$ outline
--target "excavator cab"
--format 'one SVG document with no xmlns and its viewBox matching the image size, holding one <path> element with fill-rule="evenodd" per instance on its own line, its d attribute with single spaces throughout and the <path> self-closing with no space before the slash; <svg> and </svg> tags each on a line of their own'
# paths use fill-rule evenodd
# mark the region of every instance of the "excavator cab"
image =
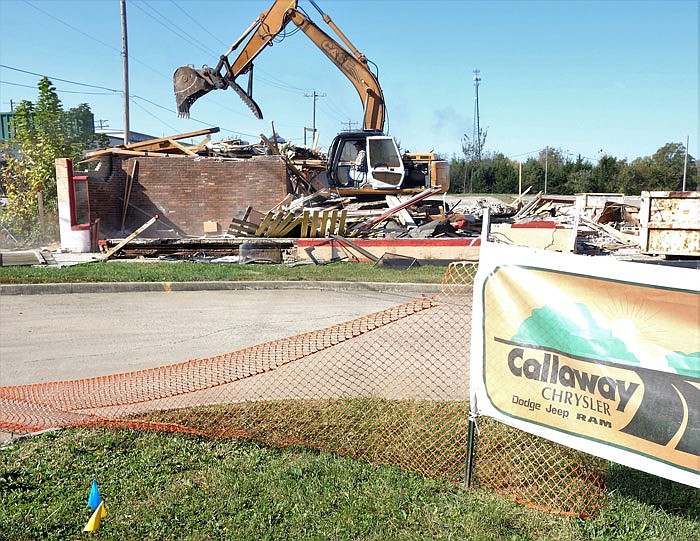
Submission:
<svg viewBox="0 0 700 541">
<path fill-rule="evenodd" d="M 393 137 L 387 136 L 377 131 L 362 131 L 360 132 L 344 132 L 338 135 L 331 144 L 329 152 L 327 176 L 332 187 L 349 188 L 360 188 L 368 185 L 375 189 L 395 189 L 400 188 L 405 175 L 404 165 L 397 145 Z"/>
</svg>

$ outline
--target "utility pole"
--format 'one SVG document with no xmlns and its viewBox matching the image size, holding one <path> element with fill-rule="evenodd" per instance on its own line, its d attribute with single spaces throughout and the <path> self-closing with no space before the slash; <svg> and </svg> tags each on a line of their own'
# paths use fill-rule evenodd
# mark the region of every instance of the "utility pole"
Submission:
<svg viewBox="0 0 700 541">
<path fill-rule="evenodd" d="M 304 94 L 305 97 L 309 97 L 313 98 L 313 102 L 312 125 L 312 130 L 315 135 L 316 132 L 316 102 L 318 98 L 322 97 L 326 97 L 326 93 L 318 94 L 314 88 L 312 93 L 308 93 Z M 306 138 L 306 132 L 305 135 Z"/>
<path fill-rule="evenodd" d="M 354 121 L 349 120 L 346 122 L 341 122 L 342 125 L 345 126 L 344 131 L 352 131 L 353 129 L 353 125 L 357 125 L 359 123 Z"/>
<path fill-rule="evenodd" d="M 15 103 L 11 98 L 9 101 L 10 108 L 10 112 L 14 112 L 14 103 Z M 7 103 L 9 102 L 4 102 Z"/>
<path fill-rule="evenodd" d="M 687 166 L 688 162 L 688 151 L 689 137 L 687 134 L 686 138 L 685 151 L 684 165 L 683 174 L 682 187 L 682 191 L 686 191 Z"/>
<path fill-rule="evenodd" d="M 308 132 L 312 132 L 312 142 L 316 131 L 311 128 L 304 127 L 304 145 L 307 146 L 307 134 Z"/>
<path fill-rule="evenodd" d="M 546 146 L 545 149 L 545 166 L 544 187 L 544 193 L 546 196 L 547 192 L 548 170 L 548 146 Z"/>
<path fill-rule="evenodd" d="M 122 42 L 123 78 L 124 106 L 124 143 L 126 146 L 129 142 L 130 135 L 129 116 L 129 85 L 128 62 L 128 47 L 127 30 L 126 7 L 126 0 L 120 0 L 121 14 Z"/>
<path fill-rule="evenodd" d="M 473 122 L 473 141 L 476 146 L 475 148 L 476 158 L 479 162 L 481 158 L 481 136 L 479 112 L 479 99 L 478 90 L 481 79 L 480 74 L 480 70 L 476 69 L 473 72 L 473 81 L 475 89 L 474 115 Z"/>
<path fill-rule="evenodd" d="M 518 182 L 519 186 L 518 191 L 519 197 L 522 196 L 522 162 L 519 162 L 518 178 Z"/>
</svg>

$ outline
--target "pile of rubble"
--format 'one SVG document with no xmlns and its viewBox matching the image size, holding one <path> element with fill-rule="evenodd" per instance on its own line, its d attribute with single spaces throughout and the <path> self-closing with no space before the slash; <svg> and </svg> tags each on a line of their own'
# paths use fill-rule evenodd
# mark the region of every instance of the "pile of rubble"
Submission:
<svg viewBox="0 0 700 541">
<path fill-rule="evenodd" d="M 96 160 L 106 155 L 149 156 L 154 154 L 183 155 L 197 159 L 242 160 L 274 154 L 283 158 L 293 191 L 271 209 L 256 209 L 250 206 L 232 219 L 230 225 L 218 238 L 224 239 L 378 239 L 477 238 L 481 234 L 484 216 L 488 214 L 492 238 L 508 243 L 559 251 L 595 255 L 634 253 L 700 257 L 700 209 L 698 192 L 645 192 L 642 197 L 627 197 L 623 194 L 579 194 L 575 196 L 527 195 L 527 191 L 510 203 L 491 198 L 468 198 L 467 202 L 442 193 L 440 188 L 389 191 L 376 190 L 360 194 L 330 188 L 324 181 L 327 156 L 315 148 L 294 145 L 284 141 L 275 133 L 269 138 L 262 135 L 259 143 L 252 144 L 237 138 L 212 143 L 209 136 L 219 128 L 211 129 L 89 152 L 84 161 Z M 185 145 L 180 140 L 203 135 L 208 136 L 198 145 Z"/>
<path fill-rule="evenodd" d="M 483 200 L 475 206 L 460 206 L 459 202 L 451 205 L 445 198 L 439 196 L 440 188 L 431 188 L 412 196 L 389 195 L 371 200 L 359 200 L 353 197 L 339 197 L 327 190 L 321 190 L 306 196 L 296 197 L 289 195 L 274 208 L 263 214 L 250 207 L 240 216 L 234 218 L 226 234 L 233 237 L 308 238 L 323 238 L 335 235 L 366 238 L 392 238 L 465 237 L 479 236 L 484 209 L 489 208 L 492 216 L 502 220 L 515 213 L 517 209 L 500 202 L 494 203 Z"/>
</svg>

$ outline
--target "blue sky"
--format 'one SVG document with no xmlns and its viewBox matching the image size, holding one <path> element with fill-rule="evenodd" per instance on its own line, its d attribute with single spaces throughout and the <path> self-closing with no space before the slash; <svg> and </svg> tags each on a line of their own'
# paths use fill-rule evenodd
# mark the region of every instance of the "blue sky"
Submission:
<svg viewBox="0 0 700 541">
<path fill-rule="evenodd" d="M 603 154 L 630 159 L 651 154 L 667 142 L 684 142 L 688 135 L 691 154 L 698 156 L 698 0 L 626 1 L 317 0 L 319 4 L 362 53 L 377 65 L 388 112 L 387 131 L 396 137 L 404 149 L 416 152 L 433 150 L 447 157 L 460 154 L 463 134 L 472 134 L 474 105 L 473 69 L 479 69 L 482 80 L 479 89 L 480 125 L 488 131 L 485 148 L 522 160 L 548 146 L 595 161 Z M 316 101 L 316 125 L 324 149 L 339 130 L 362 125 L 362 105 L 351 84 L 301 32 L 263 51 L 255 63 L 254 95 L 263 112 L 265 120 L 256 120 L 233 90 L 211 92 L 194 104 L 190 121 L 176 118 L 171 75 L 179 65 L 212 65 L 273 0 L 127 0 L 131 108 L 130 129 L 158 137 L 218 126 L 217 140 L 238 136 L 254 142 L 271 133 L 271 120 L 282 137 L 302 144 L 305 127 L 312 127 L 313 91 L 325 95 Z M 110 128 L 123 129 L 120 0 L 0 0 L 0 110 L 9 111 L 11 101 L 36 100 L 38 74 L 51 77 L 65 108 L 88 102 L 97 120 L 107 121 Z M 326 25 L 308 0 L 298 3 L 324 30 Z"/>
</svg>

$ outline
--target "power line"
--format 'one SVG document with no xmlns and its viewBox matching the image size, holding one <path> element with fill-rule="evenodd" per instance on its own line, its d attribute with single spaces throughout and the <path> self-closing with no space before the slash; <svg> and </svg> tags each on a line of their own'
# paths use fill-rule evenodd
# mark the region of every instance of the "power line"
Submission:
<svg viewBox="0 0 700 541">
<path fill-rule="evenodd" d="M 347 107 L 340 107 L 336 101 L 330 96 L 328 96 L 328 99 L 321 103 L 321 107 L 325 110 L 330 111 L 332 115 L 341 121 L 354 116 Z"/>
<path fill-rule="evenodd" d="M 100 40 L 90 35 L 83 31 L 79 28 L 74 26 L 46 11 L 40 8 L 28 1 L 24 0 L 24 3 L 47 16 L 57 21 L 66 26 L 72 30 L 89 38 L 117 52 L 120 52 L 120 50 L 107 43 Z"/>
<path fill-rule="evenodd" d="M 223 47 L 227 47 L 229 45 L 216 36 L 210 31 L 195 19 L 191 15 L 190 13 L 181 7 L 178 3 L 173 0 L 170 0 L 170 3 L 174 5 L 177 8 L 188 18 L 203 31 L 215 40 L 219 41 Z"/>
<path fill-rule="evenodd" d="M 141 105 L 134 100 L 132 100 L 132 103 L 137 107 L 150 116 L 158 121 L 162 124 L 169 128 L 175 133 L 179 130 L 178 129 L 170 125 Z"/>
<path fill-rule="evenodd" d="M 290 93 L 307 92 L 312 90 L 308 88 L 302 88 L 295 86 L 256 66 L 256 80 L 270 86 Z M 180 6 L 174 0 L 169 1 L 175 6 L 193 22 L 197 26 L 206 33 L 220 43 L 224 43 L 220 38 L 211 33 L 205 26 L 200 23 L 189 13 Z M 277 42 L 298 32 L 299 28 L 292 31 L 282 33 Z M 203 51 L 201 43 L 192 41 L 188 36 L 183 38 L 196 45 Z M 174 23 L 170 24 L 189 36 L 190 32 L 182 29 Z M 208 48 L 206 52 L 218 58 L 219 54 Z M 167 20 L 160 12 L 158 15 Z M 182 32 L 177 34 L 182 37 Z M 149 9 L 152 9 L 149 5 Z"/>
<path fill-rule="evenodd" d="M 509 159 L 523 156 L 541 152 L 541 150 L 545 150 L 543 149 L 537 149 L 535 150 L 519 154 L 507 156 Z"/>
<path fill-rule="evenodd" d="M 106 47 L 111 50 L 121 54 L 121 49 L 113 46 L 83 31 L 58 17 L 40 8 L 28 1 L 24 0 L 24 3 L 38 11 L 64 25 L 74 31 Z M 171 75 L 165 75 L 132 55 L 130 55 L 130 59 L 147 68 L 152 72 L 157 74 L 167 79 L 171 79 Z"/>
<path fill-rule="evenodd" d="M 122 90 L 117 90 L 106 87 L 79 82 L 38 73 L 9 66 L 0 63 L 0 67 L 11 70 L 39 77 L 45 77 L 52 81 L 59 81 L 80 86 L 105 90 L 107 90 L 115 94 L 122 94 Z M 141 96 L 131 94 L 130 99 L 132 102 L 137 99 L 144 101 L 156 107 L 167 111 L 171 113 L 175 114 L 175 111 L 171 109 Z M 191 117 L 190 119 L 203 125 L 211 126 L 213 124 Z M 87 92 L 71 92 L 74 93 L 91 94 Z M 25 86 L 29 88 L 37 88 L 26 85 L 17 85 L 20 86 Z M 251 134 L 244 134 L 249 136 Z"/>
<path fill-rule="evenodd" d="M 216 55 L 217 53 L 211 49 L 207 48 L 197 41 L 189 37 L 188 32 L 177 25 L 160 12 L 147 3 L 144 2 L 142 7 L 139 2 L 134 2 L 131 4 L 143 13 L 166 29 L 185 41 L 186 41 L 208 54 Z M 144 7 L 145 5 L 151 12 L 150 14 Z"/>
<path fill-rule="evenodd" d="M 349 121 L 341 122 L 342 125 L 347 125 L 347 127 L 345 129 L 345 131 L 353 131 L 353 124 L 357 125 L 359 122 L 348 120 Z"/>
<path fill-rule="evenodd" d="M 123 91 L 101 86 L 78 82 L 51 76 L 17 68 L 2 64 L 0 64 L 0 67 L 23 73 L 40 77 L 45 77 L 52 81 L 59 81 L 67 83 L 91 88 L 95 88 L 121 94 Z"/>
<path fill-rule="evenodd" d="M 62 89 L 56 88 L 57 92 L 74 94 L 95 95 L 112 95 L 112 93 L 104 92 L 95 92 L 77 91 L 73 91 Z M 37 87 L 32 85 L 28 85 L 10 82 L 8 81 L 0 80 L 0 84 L 4 84 L 21 87 L 34 89 L 36 91 Z"/>
</svg>

